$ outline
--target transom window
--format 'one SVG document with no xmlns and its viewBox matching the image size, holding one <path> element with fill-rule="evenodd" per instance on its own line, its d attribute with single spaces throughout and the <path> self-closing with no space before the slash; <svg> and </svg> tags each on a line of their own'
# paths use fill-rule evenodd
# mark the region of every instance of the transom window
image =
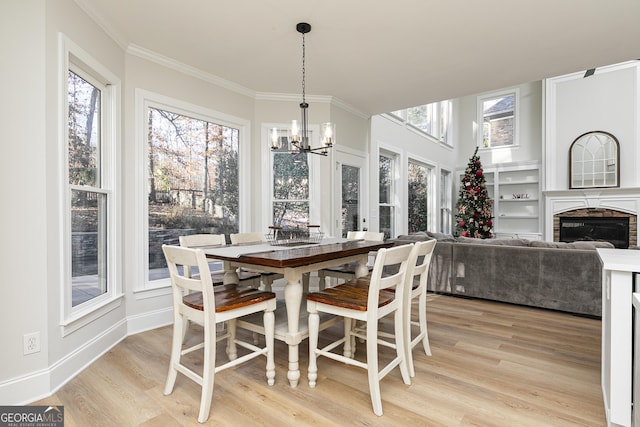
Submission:
<svg viewBox="0 0 640 427">
<path fill-rule="evenodd" d="M 392 112 L 391 114 L 402 120 L 411 127 L 421 131 L 438 140 L 448 145 L 452 145 L 451 129 L 452 121 L 452 102 L 448 100 L 426 104 Z"/>
</svg>

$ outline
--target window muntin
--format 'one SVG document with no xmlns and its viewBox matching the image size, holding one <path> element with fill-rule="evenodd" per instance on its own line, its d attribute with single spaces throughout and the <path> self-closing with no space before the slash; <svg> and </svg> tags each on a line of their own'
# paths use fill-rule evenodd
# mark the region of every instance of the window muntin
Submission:
<svg viewBox="0 0 640 427">
<path fill-rule="evenodd" d="M 427 231 L 431 220 L 431 204 L 430 202 L 431 196 L 430 192 L 431 188 L 432 175 L 433 169 L 424 164 L 413 160 L 409 160 L 407 174 L 408 190 L 407 194 L 408 206 L 408 232 Z"/>
<path fill-rule="evenodd" d="M 483 96 L 478 98 L 478 123 L 481 124 L 478 131 L 478 145 L 482 148 L 488 148 L 505 147 L 517 145 L 518 101 L 518 91 L 514 91 Z"/>
<path fill-rule="evenodd" d="M 108 196 L 102 188 L 101 158 L 102 144 L 102 96 L 104 85 L 92 78 L 81 70 L 75 68 L 68 70 L 67 77 L 67 177 L 70 197 L 69 206 L 70 221 L 71 307 L 76 307 L 108 292 L 108 281 L 107 257 L 108 247 L 107 210 Z"/>
<path fill-rule="evenodd" d="M 198 118 L 172 107 L 148 107 L 146 111 L 148 130 L 148 193 L 148 280 L 164 279 L 168 277 L 165 260 L 161 250 L 162 244 L 176 244 L 180 235 L 200 233 L 229 234 L 239 232 L 239 176 L 238 159 L 240 130 L 232 126 L 218 123 L 213 118 Z"/>
<path fill-rule="evenodd" d="M 570 188 L 613 187 L 619 187 L 619 144 L 615 136 L 607 132 L 593 131 L 584 134 L 575 139 L 570 148 Z"/>
</svg>

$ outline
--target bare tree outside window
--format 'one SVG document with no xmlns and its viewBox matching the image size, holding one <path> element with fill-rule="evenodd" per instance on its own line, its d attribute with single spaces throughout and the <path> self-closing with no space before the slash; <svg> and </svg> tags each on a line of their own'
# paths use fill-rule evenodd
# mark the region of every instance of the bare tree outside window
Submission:
<svg viewBox="0 0 640 427">
<path fill-rule="evenodd" d="M 309 175 L 310 171 L 308 155 L 304 153 L 294 154 L 284 151 L 289 148 L 285 144 L 280 152 L 273 152 L 273 225 L 285 228 L 305 228 L 309 225 L 310 211 L 309 200 L 310 196 Z"/>
<path fill-rule="evenodd" d="M 148 111 L 148 204 L 149 238 L 149 267 L 150 279 L 168 277 L 161 247 L 163 243 L 175 244 L 180 235 L 200 233 L 228 234 L 238 232 L 239 198 L 238 159 L 239 129 L 176 113 L 150 107 Z"/>
<path fill-rule="evenodd" d="M 67 78 L 67 103 L 68 111 L 67 126 L 68 132 L 67 165 L 68 181 L 71 197 L 71 277 L 72 295 L 71 308 L 84 303 L 107 292 L 107 237 L 106 227 L 107 195 L 101 192 L 100 154 L 101 146 L 101 89 L 73 71 L 69 71 Z"/>
</svg>

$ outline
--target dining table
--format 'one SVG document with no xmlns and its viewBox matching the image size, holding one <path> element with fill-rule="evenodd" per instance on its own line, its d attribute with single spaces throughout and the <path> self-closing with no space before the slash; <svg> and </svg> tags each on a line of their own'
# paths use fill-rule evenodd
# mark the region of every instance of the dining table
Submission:
<svg viewBox="0 0 640 427">
<path fill-rule="evenodd" d="M 221 260 L 223 264 L 225 284 L 239 282 L 237 272 L 238 268 L 242 268 L 283 274 L 286 283 L 284 289 L 284 300 L 286 312 L 286 321 L 278 322 L 278 317 L 276 312 L 276 338 L 288 344 L 288 379 L 291 387 L 297 387 L 300 378 L 299 357 L 299 345 L 308 335 L 308 324 L 306 324 L 306 313 L 301 313 L 304 293 L 308 291 L 308 275 L 312 272 L 353 262 L 357 264 L 356 277 L 366 276 L 369 272 L 367 265 L 369 254 L 383 248 L 391 247 L 393 243 L 387 242 L 325 237 L 319 241 L 309 242 L 258 242 L 251 244 L 228 245 L 203 248 L 207 258 Z M 307 276 L 306 286 L 303 286 L 303 276 Z"/>
</svg>

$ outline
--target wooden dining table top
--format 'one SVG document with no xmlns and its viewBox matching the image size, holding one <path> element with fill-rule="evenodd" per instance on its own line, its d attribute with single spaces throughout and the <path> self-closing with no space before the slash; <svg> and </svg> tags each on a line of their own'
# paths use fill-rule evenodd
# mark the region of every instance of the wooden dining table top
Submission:
<svg viewBox="0 0 640 427">
<path fill-rule="evenodd" d="M 393 246 L 392 242 L 384 242 L 360 240 L 348 240 L 348 241 L 336 243 L 307 245 L 299 247 L 294 246 L 285 250 L 280 249 L 276 250 L 244 254 L 237 257 L 227 257 L 222 255 L 216 254 L 214 258 L 226 261 L 278 268 L 293 268 L 356 255 L 362 255 L 362 254 Z"/>
</svg>

